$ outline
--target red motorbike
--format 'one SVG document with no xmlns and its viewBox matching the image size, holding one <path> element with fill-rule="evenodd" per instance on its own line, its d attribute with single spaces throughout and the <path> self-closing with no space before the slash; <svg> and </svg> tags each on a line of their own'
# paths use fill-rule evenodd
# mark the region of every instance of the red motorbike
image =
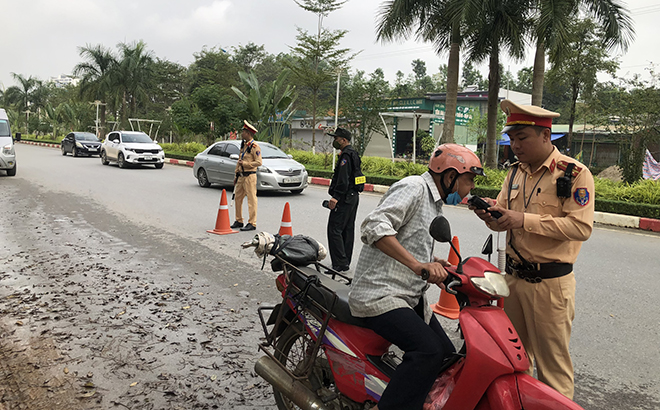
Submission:
<svg viewBox="0 0 660 410">
<path fill-rule="evenodd" d="M 390 348 L 390 343 L 365 327 L 362 320 L 351 315 L 348 304 L 350 279 L 338 273 L 324 274 L 328 268 L 315 261 L 306 266 L 294 266 L 282 252 L 274 255 L 282 272 L 275 281 L 283 301 L 275 306 L 258 308 L 266 340 L 258 346 L 266 355 L 257 360 L 254 371 L 273 386 L 278 409 L 285 410 L 299 408 L 305 410 L 319 409 L 346 410 L 369 409 L 377 404 L 400 359 Z M 473 257 L 462 260 L 457 265 L 447 268 L 446 290 L 456 296 L 461 308 L 459 320 L 464 346 L 445 363 L 426 401 L 424 409 L 489 410 L 522 410 L 581 409 L 577 404 L 543 383 L 523 372 L 529 368 L 528 358 L 516 331 L 502 309 L 493 304 L 496 300 L 508 296 L 509 290 L 504 278 L 498 269 L 484 259 Z M 436 217 L 429 228 L 434 240 L 452 244 L 449 222 L 443 217 Z M 247 242 L 244 247 L 257 245 Z"/>
</svg>

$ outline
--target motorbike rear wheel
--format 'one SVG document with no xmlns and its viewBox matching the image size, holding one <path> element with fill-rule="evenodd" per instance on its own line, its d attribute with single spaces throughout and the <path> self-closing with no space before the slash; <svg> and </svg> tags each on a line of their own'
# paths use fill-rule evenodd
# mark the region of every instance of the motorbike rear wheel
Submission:
<svg viewBox="0 0 660 410">
<path fill-rule="evenodd" d="M 307 361 L 308 356 L 313 352 L 314 341 L 304 329 L 302 323 L 298 322 L 289 326 L 280 337 L 276 345 L 275 358 L 282 363 L 296 376 L 301 375 L 304 365 Z M 339 410 L 344 408 L 337 392 L 333 375 L 328 361 L 322 349 L 320 348 L 309 376 L 302 383 L 325 402 L 327 407 Z M 278 390 L 274 388 L 274 397 L 279 410 L 293 410 L 300 409 Z M 348 403 L 343 402 L 344 406 Z"/>
</svg>

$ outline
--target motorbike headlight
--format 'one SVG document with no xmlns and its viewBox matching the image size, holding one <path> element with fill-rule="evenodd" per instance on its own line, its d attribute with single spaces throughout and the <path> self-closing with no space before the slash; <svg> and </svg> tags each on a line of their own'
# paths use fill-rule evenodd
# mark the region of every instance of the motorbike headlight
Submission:
<svg viewBox="0 0 660 410">
<path fill-rule="evenodd" d="M 83 144 L 77 141 L 76 141 L 75 145 L 79 148 L 83 148 Z"/>
<path fill-rule="evenodd" d="M 485 272 L 483 277 L 472 278 L 471 281 L 476 288 L 490 296 L 508 297 L 510 293 L 509 288 L 506 282 L 504 275 L 498 272 Z"/>
<path fill-rule="evenodd" d="M 258 171 L 262 173 L 271 173 L 271 172 L 268 168 L 264 166 L 260 166 L 259 168 L 258 166 Z"/>
</svg>

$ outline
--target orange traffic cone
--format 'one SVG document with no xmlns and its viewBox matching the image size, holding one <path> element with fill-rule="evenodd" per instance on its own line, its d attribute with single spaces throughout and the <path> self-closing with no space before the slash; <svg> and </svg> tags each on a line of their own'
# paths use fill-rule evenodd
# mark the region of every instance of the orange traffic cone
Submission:
<svg viewBox="0 0 660 410">
<path fill-rule="evenodd" d="M 220 235 L 231 234 L 239 232 L 231 229 L 230 224 L 229 208 L 227 202 L 226 190 L 224 188 L 222 193 L 216 221 L 215 229 L 211 230 L 207 230 L 207 232 Z"/>
<path fill-rule="evenodd" d="M 456 319 L 459 317 L 460 309 L 455 296 L 448 293 L 443 290 L 441 290 L 439 301 L 432 306 L 432 310 L 436 313 L 451 319 Z M 452 265 L 458 265 L 460 259 L 452 247 L 451 247 L 448 258 L 448 262 Z M 452 243 L 458 252 L 460 252 L 459 243 L 457 236 L 452 237 Z"/>
<path fill-rule="evenodd" d="M 293 236 L 291 216 L 290 213 L 290 206 L 288 202 L 286 202 L 284 209 L 280 228 L 279 233 L 280 236 L 285 235 Z"/>
</svg>

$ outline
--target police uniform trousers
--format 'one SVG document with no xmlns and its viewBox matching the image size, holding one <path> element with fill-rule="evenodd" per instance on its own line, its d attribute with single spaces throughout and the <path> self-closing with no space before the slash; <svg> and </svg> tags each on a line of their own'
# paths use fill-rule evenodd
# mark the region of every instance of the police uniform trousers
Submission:
<svg viewBox="0 0 660 410">
<path fill-rule="evenodd" d="M 505 275 L 510 289 L 510 296 L 504 299 L 504 309 L 519 335 L 530 359 L 530 367 L 526 373 L 532 375 L 536 364 L 538 379 L 572 400 L 574 392 L 574 377 L 573 366 L 569 351 L 569 344 L 575 311 L 575 293 L 576 283 L 574 273 L 557 278 L 545 279 L 538 283 L 531 283 L 514 275 Z"/>
<path fill-rule="evenodd" d="M 335 210 L 330 211 L 327 229 L 328 245 L 333 268 L 349 268 L 351 263 L 354 244 L 355 222 L 359 200 L 359 194 L 354 191 L 349 191 L 337 204 Z"/>
<path fill-rule="evenodd" d="M 257 213 L 257 177 L 256 172 L 247 176 L 239 176 L 235 188 L 235 209 L 236 221 L 243 223 L 242 208 L 243 199 L 247 196 L 249 216 L 249 223 L 256 227 Z"/>
</svg>

